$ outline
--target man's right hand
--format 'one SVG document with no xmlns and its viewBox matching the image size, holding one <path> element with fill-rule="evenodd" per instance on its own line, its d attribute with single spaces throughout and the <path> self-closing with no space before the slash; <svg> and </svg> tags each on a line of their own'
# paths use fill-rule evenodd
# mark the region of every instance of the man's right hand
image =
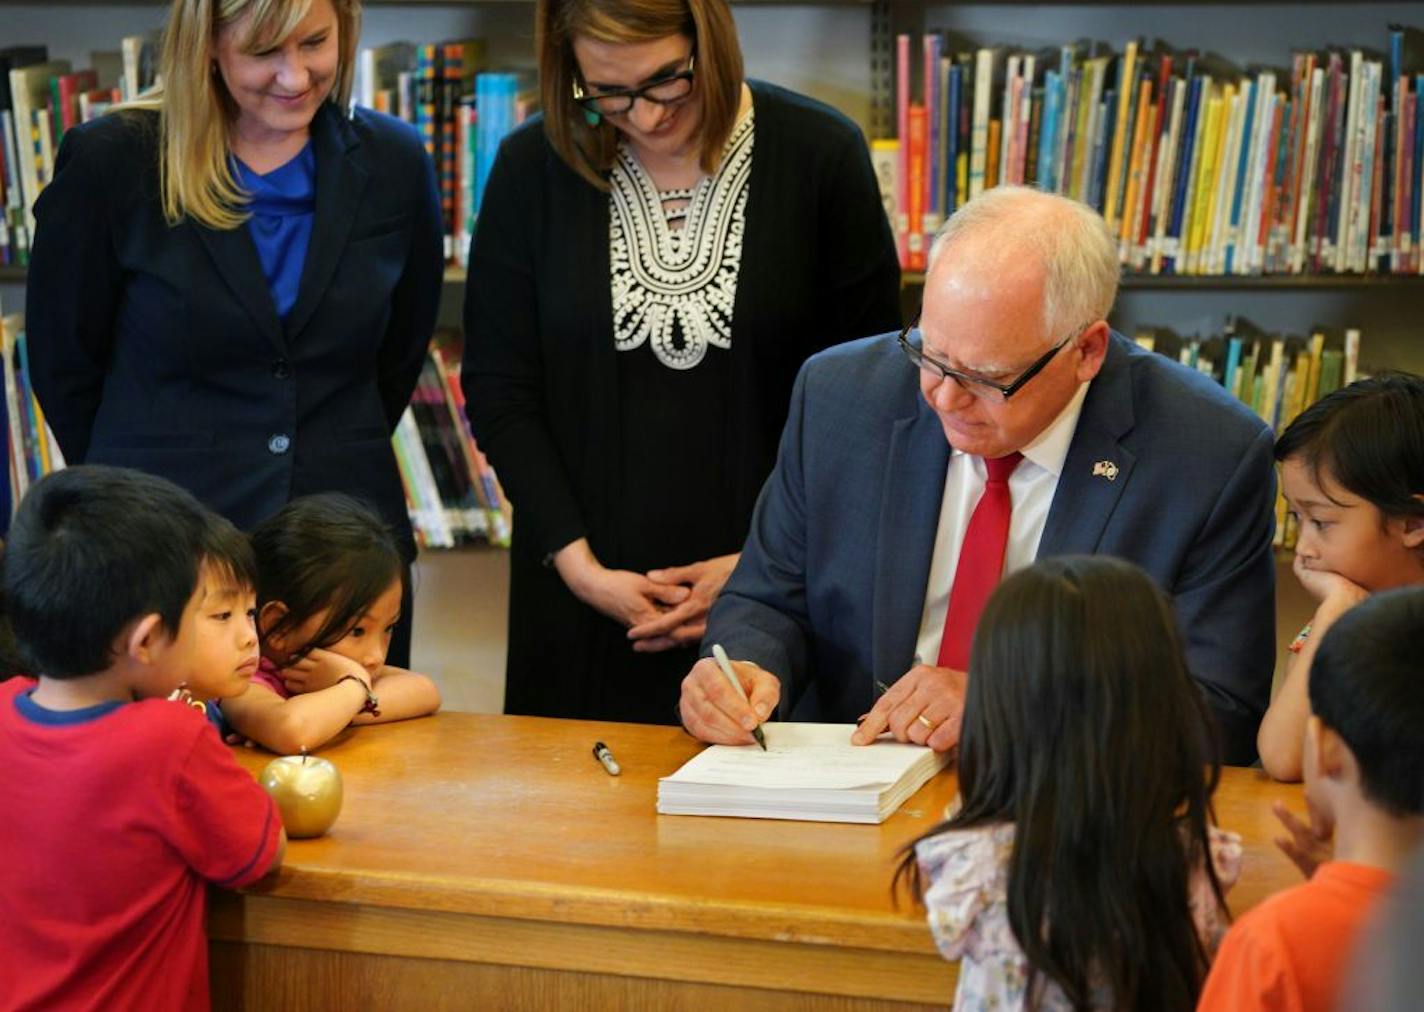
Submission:
<svg viewBox="0 0 1424 1012">
<path fill-rule="evenodd" d="M 734 690 L 713 658 L 703 658 L 696 663 L 683 681 L 679 710 L 683 725 L 694 737 L 707 743 L 737 745 L 754 743 L 752 730 L 772 713 L 779 701 L 780 681 L 776 676 L 749 661 L 732 661 L 732 667 L 748 697 L 750 705 Z"/>
</svg>

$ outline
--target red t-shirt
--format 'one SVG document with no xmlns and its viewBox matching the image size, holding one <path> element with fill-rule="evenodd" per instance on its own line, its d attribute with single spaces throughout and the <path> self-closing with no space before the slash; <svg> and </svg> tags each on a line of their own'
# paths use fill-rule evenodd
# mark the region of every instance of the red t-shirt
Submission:
<svg viewBox="0 0 1424 1012">
<path fill-rule="evenodd" d="M 1268 898 L 1237 921 L 1224 938 L 1204 987 L 1197 1012 L 1250 1012 L 1254 1010 L 1278 1010 L 1282 1012 L 1333 1012 L 1355 940 L 1371 910 L 1395 879 L 1393 873 L 1376 867 L 1343 862 L 1321 864 L 1308 882 Z"/>
<path fill-rule="evenodd" d="M 0 951 L 5 965 L 0 974 L 0 1010 L 183 1010 L 209 1008 L 205 919 L 207 882 L 234 888 L 259 880 L 275 856 L 281 824 L 273 802 L 237 763 L 203 716 L 191 707 L 162 700 L 105 704 L 77 711 L 47 711 L 29 700 L 35 681 L 17 677 L 0 685 Z"/>
</svg>

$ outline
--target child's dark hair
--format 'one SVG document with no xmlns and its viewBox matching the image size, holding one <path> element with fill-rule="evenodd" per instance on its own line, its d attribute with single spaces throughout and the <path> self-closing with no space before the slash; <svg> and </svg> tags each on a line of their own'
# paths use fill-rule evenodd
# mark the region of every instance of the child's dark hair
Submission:
<svg viewBox="0 0 1424 1012">
<path fill-rule="evenodd" d="M 295 499 L 252 532 L 258 570 L 257 591 L 259 613 L 268 602 L 279 602 L 286 611 L 263 630 L 263 636 L 288 635 L 324 610 L 327 616 L 311 640 L 281 662 L 289 664 L 316 648 L 325 648 L 339 641 L 393 582 L 399 578 L 404 595 L 409 575 L 390 529 L 374 511 L 352 497 L 337 493 L 324 493 Z"/>
<path fill-rule="evenodd" d="M 1424 686 L 1419 660 L 1419 631 L 1424 628 L 1424 587 L 1415 586 L 1377 593 L 1347 612 L 1327 630 L 1315 654 L 1309 677 L 1310 711 L 1344 740 L 1358 762 L 1363 790 L 1368 800 L 1396 816 L 1424 815 Z"/>
<path fill-rule="evenodd" d="M 1424 378 L 1404 372 L 1388 372 L 1356 381 L 1321 398 L 1297 416 L 1276 441 L 1274 452 L 1278 462 L 1297 457 L 1311 470 L 1318 486 L 1322 470 L 1343 488 L 1375 505 L 1385 517 L 1424 517 L 1424 503 L 1414 497 L 1424 493 Z"/>
<path fill-rule="evenodd" d="M 209 512 L 189 493 L 163 478 L 121 468 L 82 464 L 44 477 L 31 488 L 16 510 L 3 559 L 5 607 L 22 658 L 34 673 L 58 679 L 81 677 L 107 668 L 114 660 L 114 645 L 126 626 L 145 615 L 158 613 L 163 630 L 176 637 L 184 609 L 197 586 L 201 562 L 209 547 L 221 540 L 224 522 Z"/>
<path fill-rule="evenodd" d="M 204 567 L 209 567 L 219 579 L 242 591 L 255 591 L 257 586 L 257 565 L 250 536 L 237 528 L 225 518 L 215 514 L 210 514 L 208 529 L 204 537 L 202 558 Z"/>
<path fill-rule="evenodd" d="M 921 840 L 949 831 L 1006 823 L 1015 824 L 1007 900 L 1010 924 L 1030 967 L 1029 994 L 1039 993 L 1044 977 L 1060 986 L 1074 1008 L 1087 1008 L 1098 986 L 1109 987 L 1114 1008 L 1192 1009 L 1209 963 L 1189 910 L 1189 876 L 1200 866 L 1221 899 L 1209 851 L 1210 800 L 1219 774 L 1213 717 L 1188 672 L 1170 604 L 1148 575 L 1127 562 L 1105 557 L 1061 557 L 1043 560 L 1006 578 L 988 602 L 974 638 L 958 762 L 961 809 Z M 895 880 L 920 896 L 923 887 L 911 844 Z"/>
</svg>

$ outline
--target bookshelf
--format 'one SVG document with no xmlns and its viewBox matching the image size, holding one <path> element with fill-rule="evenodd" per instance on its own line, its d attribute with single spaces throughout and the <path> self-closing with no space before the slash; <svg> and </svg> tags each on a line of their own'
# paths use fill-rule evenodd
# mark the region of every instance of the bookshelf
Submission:
<svg viewBox="0 0 1424 1012">
<path fill-rule="evenodd" d="M 1190 50 L 1245 71 L 1275 67 L 1288 85 L 1292 52 L 1361 49 L 1374 58 L 1388 57 L 1388 24 L 1397 22 L 1424 28 L 1424 9 L 1417 2 L 1281 3 L 1275 0 L 1126 3 L 1122 0 L 1034 3 L 992 0 L 955 4 L 893 0 L 879 8 L 871 39 L 876 113 L 895 88 L 894 34 L 910 33 L 912 60 L 920 59 L 918 36 L 929 30 L 944 33 L 949 53 L 1000 45 L 1008 52 L 1043 52 L 1073 41 L 1097 42 L 1099 52 L 1121 53 L 1127 40 L 1138 37 L 1148 49 L 1157 38 L 1179 53 Z M 1418 312 L 1424 290 L 1424 277 L 1356 274 L 1181 276 L 1127 273 L 1111 321 L 1130 337 L 1140 327 L 1168 328 L 1184 336 L 1220 332 L 1228 318 L 1243 319 L 1267 331 L 1306 335 L 1321 329 L 1337 334 L 1347 326 L 1363 330 L 1361 368 L 1424 369 L 1424 341 L 1419 341 Z M 923 275 L 906 277 L 904 304 L 911 312 L 919 301 Z"/>
</svg>

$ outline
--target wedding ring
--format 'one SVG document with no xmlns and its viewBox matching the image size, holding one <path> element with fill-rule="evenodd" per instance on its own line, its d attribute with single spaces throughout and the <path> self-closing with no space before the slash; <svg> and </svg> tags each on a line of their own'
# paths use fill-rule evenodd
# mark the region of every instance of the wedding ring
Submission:
<svg viewBox="0 0 1424 1012">
<path fill-rule="evenodd" d="M 916 719 L 928 730 L 933 731 L 935 726 L 922 712 Z"/>
</svg>

